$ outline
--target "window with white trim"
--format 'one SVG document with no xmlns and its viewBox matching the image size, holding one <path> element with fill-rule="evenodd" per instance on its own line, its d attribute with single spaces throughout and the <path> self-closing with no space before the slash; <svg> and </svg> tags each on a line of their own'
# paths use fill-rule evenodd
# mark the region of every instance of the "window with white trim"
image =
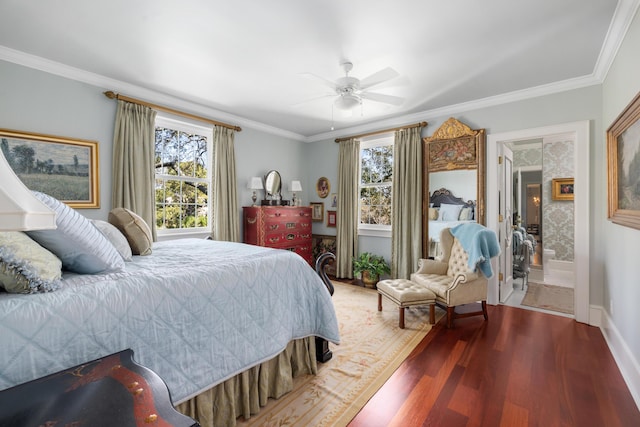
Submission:
<svg viewBox="0 0 640 427">
<path fill-rule="evenodd" d="M 392 200 L 392 191 L 394 156 L 393 147 L 394 139 L 391 135 L 360 142 L 360 174 L 359 197 L 359 234 L 390 235 L 391 230 Z"/>
<path fill-rule="evenodd" d="M 159 235 L 211 232 L 212 216 L 211 178 L 213 174 L 213 129 L 178 120 L 157 116 L 155 123 L 155 210 L 157 231 Z"/>
</svg>

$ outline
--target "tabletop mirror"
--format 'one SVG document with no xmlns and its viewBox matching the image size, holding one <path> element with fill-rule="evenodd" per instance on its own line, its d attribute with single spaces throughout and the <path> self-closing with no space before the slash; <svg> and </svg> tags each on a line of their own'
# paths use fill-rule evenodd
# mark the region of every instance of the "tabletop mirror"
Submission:
<svg viewBox="0 0 640 427">
<path fill-rule="evenodd" d="M 451 227 L 466 221 L 473 221 L 485 225 L 485 129 L 473 130 L 454 118 L 450 118 L 430 137 L 423 138 L 423 253 L 425 257 L 434 257 L 439 255 L 439 236 L 442 228 Z"/>
<path fill-rule="evenodd" d="M 262 202 L 262 205 L 289 205 L 289 200 L 283 200 L 281 195 L 282 181 L 279 172 L 275 170 L 270 170 L 264 177 L 265 198 Z"/>
</svg>

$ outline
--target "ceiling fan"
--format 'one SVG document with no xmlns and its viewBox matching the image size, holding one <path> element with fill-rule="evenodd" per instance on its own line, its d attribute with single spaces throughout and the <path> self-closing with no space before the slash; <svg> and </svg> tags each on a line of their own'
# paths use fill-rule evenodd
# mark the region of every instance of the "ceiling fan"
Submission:
<svg viewBox="0 0 640 427">
<path fill-rule="evenodd" d="M 334 105 L 337 109 L 348 111 L 359 105 L 365 100 L 398 106 L 404 102 L 403 98 L 395 96 L 372 92 L 367 91 L 371 88 L 380 84 L 391 80 L 399 76 L 397 72 L 391 68 L 387 67 L 361 80 L 351 76 L 349 74 L 353 67 L 352 62 L 343 62 L 342 67 L 346 75 L 338 79 L 334 82 L 311 73 L 304 73 L 319 80 L 324 84 L 334 90 L 334 92 L 321 97 L 335 96 Z"/>
</svg>

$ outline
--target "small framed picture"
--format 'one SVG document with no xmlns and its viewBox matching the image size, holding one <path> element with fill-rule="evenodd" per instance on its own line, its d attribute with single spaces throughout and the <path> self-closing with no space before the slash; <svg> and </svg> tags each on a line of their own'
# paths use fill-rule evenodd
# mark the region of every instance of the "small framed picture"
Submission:
<svg viewBox="0 0 640 427">
<path fill-rule="evenodd" d="M 327 197 L 329 195 L 330 189 L 330 183 L 328 178 L 324 177 L 320 177 L 317 181 L 316 186 L 316 191 L 319 197 L 323 199 Z"/>
<path fill-rule="evenodd" d="M 330 195 L 331 201 L 331 208 L 337 208 L 337 193 L 331 193 L 331 197 Z"/>
<path fill-rule="evenodd" d="M 562 201 L 565 200 L 574 200 L 574 178 L 556 178 L 552 180 L 552 200 Z"/>
<path fill-rule="evenodd" d="M 328 209 L 327 214 L 327 226 L 330 227 L 336 227 L 336 223 L 337 213 L 336 211 L 329 211 Z"/>
<path fill-rule="evenodd" d="M 320 202 L 311 202 L 310 204 L 312 211 L 312 221 L 317 221 L 322 222 L 324 218 L 324 203 Z"/>
</svg>

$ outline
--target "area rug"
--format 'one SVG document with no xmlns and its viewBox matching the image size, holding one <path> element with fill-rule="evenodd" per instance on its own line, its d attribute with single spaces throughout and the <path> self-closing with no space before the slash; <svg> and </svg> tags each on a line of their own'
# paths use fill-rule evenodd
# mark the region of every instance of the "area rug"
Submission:
<svg viewBox="0 0 640 427">
<path fill-rule="evenodd" d="M 383 312 L 377 312 L 377 291 L 334 281 L 335 291 L 333 298 L 338 318 L 341 338 L 341 345 L 329 345 L 334 357 L 329 362 L 319 365 L 318 374 L 299 377 L 294 380 L 294 387 L 291 392 L 277 400 L 272 400 L 255 415 L 248 420 L 238 419 L 237 426 L 265 426 L 269 427 L 300 426 L 346 426 L 432 328 L 428 321 L 428 307 L 405 309 L 405 329 L 398 329 L 398 307 L 383 297 Z M 445 312 L 437 308 L 436 319 L 441 318 Z"/>
<path fill-rule="evenodd" d="M 574 314 L 574 289 L 566 287 L 544 284 L 529 281 L 526 293 L 521 303 L 523 305 L 570 314 Z"/>
</svg>

